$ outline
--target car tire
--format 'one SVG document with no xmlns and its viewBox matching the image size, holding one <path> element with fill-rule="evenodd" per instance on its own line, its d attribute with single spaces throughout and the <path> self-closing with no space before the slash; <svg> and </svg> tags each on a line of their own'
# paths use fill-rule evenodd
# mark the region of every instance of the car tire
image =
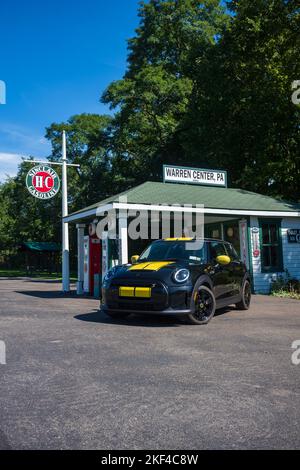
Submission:
<svg viewBox="0 0 300 470">
<path fill-rule="evenodd" d="M 196 286 L 193 292 L 192 305 L 193 313 L 187 315 L 187 320 L 190 324 L 199 325 L 207 324 L 213 317 L 216 309 L 216 302 L 214 294 L 211 289 L 203 285 L 199 285 L 201 286 Z"/>
<path fill-rule="evenodd" d="M 236 304 L 236 308 L 240 310 L 248 310 L 250 306 L 251 300 L 251 285 L 249 279 L 246 279 L 243 284 L 241 291 L 241 301 L 237 303 Z"/>
<path fill-rule="evenodd" d="M 118 312 L 107 310 L 104 312 L 110 317 L 113 319 L 122 319 L 127 317 L 130 313 L 126 312 Z"/>
</svg>

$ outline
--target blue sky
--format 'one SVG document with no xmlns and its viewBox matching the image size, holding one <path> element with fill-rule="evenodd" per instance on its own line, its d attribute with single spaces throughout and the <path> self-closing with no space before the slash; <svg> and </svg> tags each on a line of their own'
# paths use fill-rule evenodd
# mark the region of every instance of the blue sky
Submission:
<svg viewBox="0 0 300 470">
<path fill-rule="evenodd" d="M 2 3 L 0 10 L 0 41 L 1 46 L 0 77 L 6 84 L 6 105 L 0 105 L 0 181 L 4 180 L 6 174 L 12 176 L 16 173 L 20 155 L 32 155 L 36 157 L 47 157 L 50 153 L 50 145 L 44 138 L 45 127 L 54 122 L 58 122 L 68 119 L 71 115 L 84 112 L 93 113 L 106 113 L 110 110 L 99 102 L 100 95 L 111 81 L 121 78 L 126 68 L 127 45 L 126 40 L 134 35 L 134 30 L 138 24 L 137 10 L 139 0 L 59 0 L 12 0 Z"/>
</svg>

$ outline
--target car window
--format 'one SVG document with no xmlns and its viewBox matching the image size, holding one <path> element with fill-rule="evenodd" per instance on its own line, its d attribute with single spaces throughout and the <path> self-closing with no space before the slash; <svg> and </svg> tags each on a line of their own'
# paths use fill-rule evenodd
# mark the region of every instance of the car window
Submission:
<svg viewBox="0 0 300 470">
<path fill-rule="evenodd" d="M 219 256 L 223 255 L 227 255 L 227 252 L 224 244 L 216 241 L 217 242 L 211 242 L 210 245 L 210 253 L 211 259 L 215 259 Z"/>
<path fill-rule="evenodd" d="M 228 253 L 229 257 L 230 255 L 231 260 L 238 261 L 240 260 L 238 255 L 233 246 L 232 245 L 228 243 L 226 246 Z"/>
<path fill-rule="evenodd" d="M 191 263 L 205 263 L 205 252 L 204 245 L 200 248 L 194 249 L 187 249 L 187 244 L 190 248 L 192 244 L 191 242 L 187 243 L 182 241 L 175 242 L 171 241 L 163 241 L 156 242 L 147 247 L 145 251 L 140 255 L 139 261 L 152 261 L 175 260 L 183 260 L 187 261 Z M 196 248 L 196 242 L 195 245 Z"/>
</svg>

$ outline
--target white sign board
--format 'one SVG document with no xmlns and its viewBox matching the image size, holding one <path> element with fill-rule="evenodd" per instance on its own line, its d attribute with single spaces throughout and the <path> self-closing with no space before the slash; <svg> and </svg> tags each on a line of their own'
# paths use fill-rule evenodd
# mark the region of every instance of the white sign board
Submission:
<svg viewBox="0 0 300 470">
<path fill-rule="evenodd" d="M 89 293 L 90 288 L 89 283 L 89 236 L 84 236 L 84 279 L 83 288 L 85 293 Z"/>
<path fill-rule="evenodd" d="M 224 187 L 227 187 L 227 172 L 222 170 L 199 169 L 186 167 L 173 166 L 163 165 L 163 178 L 164 182 L 184 183 L 193 184 Z"/>
<path fill-rule="evenodd" d="M 108 240 L 107 236 L 106 236 L 102 238 L 102 281 L 109 269 L 108 262 L 109 262 L 108 249 Z"/>
<path fill-rule="evenodd" d="M 240 253 L 241 259 L 248 269 L 249 269 L 249 262 L 248 243 L 247 224 L 247 220 L 240 220 L 239 223 L 240 246 Z"/>
</svg>

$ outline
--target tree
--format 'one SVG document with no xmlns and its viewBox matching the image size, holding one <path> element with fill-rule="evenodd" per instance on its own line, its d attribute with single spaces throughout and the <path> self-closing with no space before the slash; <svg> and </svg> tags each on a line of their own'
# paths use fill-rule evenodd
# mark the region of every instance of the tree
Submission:
<svg viewBox="0 0 300 470">
<path fill-rule="evenodd" d="M 111 141 L 116 171 L 124 185 L 132 185 L 147 179 L 161 179 L 161 163 L 186 164 L 228 170 L 231 185 L 293 200 L 300 199 L 299 124 L 299 108 L 291 102 L 291 83 L 300 77 L 298 54 L 300 37 L 299 4 L 294 0 L 235 0 L 227 2 L 229 12 L 224 12 L 218 1 L 165 0 L 151 0 L 140 7 L 140 25 L 134 38 L 129 41 L 128 69 L 123 79 L 111 84 L 101 98 L 117 111 L 113 122 L 114 128 Z"/>
<path fill-rule="evenodd" d="M 71 117 L 67 122 L 59 123 L 54 123 L 46 129 L 46 138 L 50 140 L 52 145 L 52 152 L 51 159 L 56 160 L 61 159 L 61 141 L 62 131 L 65 130 L 67 137 L 67 158 L 70 163 L 79 163 L 81 169 L 77 170 L 70 168 L 68 181 L 70 210 L 74 211 L 101 200 L 111 194 L 112 180 L 111 166 L 112 166 L 110 149 L 111 117 L 109 116 L 93 114 L 82 114 Z"/>
<path fill-rule="evenodd" d="M 55 161 L 61 159 L 61 135 L 64 128 L 67 132 L 67 152 L 69 162 L 75 162 L 80 163 L 81 167 L 77 172 L 72 166 L 68 170 L 68 183 L 69 205 L 70 211 L 75 211 L 104 198 L 111 193 L 113 189 L 111 167 L 111 157 L 109 153 L 110 122 L 111 118 L 106 116 L 82 114 L 74 116 L 65 123 L 53 124 L 46 130 L 46 137 L 52 142 L 52 154 L 49 159 Z M 26 175 L 32 165 L 23 162 L 19 167 L 17 176 L 8 180 L 0 186 L 0 253 L 10 255 L 15 254 L 19 244 L 24 241 L 61 241 L 61 193 L 49 200 L 40 200 L 33 197 L 28 191 L 25 184 Z M 71 252 L 75 253 L 75 231 L 70 231 Z M 57 172 L 61 177 L 61 167 L 55 167 Z"/>
<path fill-rule="evenodd" d="M 274 0 L 240 0 L 227 3 L 234 13 L 229 26 L 220 39 L 209 60 L 199 68 L 197 76 L 197 94 L 193 102 L 187 120 L 188 131 L 184 137 L 186 152 L 196 157 L 199 148 L 205 160 L 229 170 L 232 184 L 243 188 L 293 200 L 300 200 L 299 121 L 299 109 L 291 101 L 291 85 L 296 76 L 300 76 L 298 63 L 300 16 L 299 6 L 294 1 Z"/>
<path fill-rule="evenodd" d="M 300 78 L 299 56 L 300 44 L 300 9 L 298 0 L 232 0 L 227 2 L 228 11 L 217 0 L 151 0 L 140 3 L 140 23 L 135 36 L 129 42 L 128 68 L 122 80 L 111 83 L 101 98 L 116 112 L 114 117 L 91 114 L 74 115 L 65 123 L 54 123 L 46 129 L 46 136 L 52 143 L 51 161 L 61 159 L 61 133 L 64 128 L 67 132 L 67 148 L 69 162 L 81 163 L 80 170 L 70 169 L 68 173 L 70 211 L 75 211 L 145 180 L 161 180 L 161 163 L 193 165 L 201 167 L 228 169 L 231 185 L 292 200 L 300 200 L 300 107 L 291 102 L 291 84 Z M 61 195 L 47 201 L 35 200 L 25 188 L 25 176 L 29 166 L 22 163 L 17 176 L 0 185 L 0 250 L 14 250 L 19 242 L 24 240 L 57 241 L 61 240 Z"/>
<path fill-rule="evenodd" d="M 198 1 L 194 0 L 151 0 L 147 3 L 142 2 L 139 12 L 140 24 L 135 37 L 129 41 L 128 69 L 123 79 L 112 83 L 102 96 L 102 101 L 117 111 L 113 122 L 114 130 L 112 141 L 116 164 L 122 174 L 128 185 L 147 179 L 159 179 L 161 175 L 161 165 L 165 162 L 181 163 L 187 161 L 181 144 L 180 135 L 184 131 L 183 123 L 193 94 L 195 71 L 198 65 L 214 46 L 227 20 L 227 16 L 217 0 Z"/>
<path fill-rule="evenodd" d="M 14 178 L 10 178 L 4 183 L 0 187 L 0 252 L 3 262 L 3 257 L 12 259 L 12 256 L 17 254 L 18 246 L 25 241 L 54 241 L 58 242 L 61 238 L 61 219 L 59 218 L 61 202 L 59 201 L 59 197 L 47 200 L 39 200 L 33 197 L 28 191 L 25 184 L 25 177 L 31 165 L 23 163 L 19 166 L 18 175 Z"/>
</svg>

